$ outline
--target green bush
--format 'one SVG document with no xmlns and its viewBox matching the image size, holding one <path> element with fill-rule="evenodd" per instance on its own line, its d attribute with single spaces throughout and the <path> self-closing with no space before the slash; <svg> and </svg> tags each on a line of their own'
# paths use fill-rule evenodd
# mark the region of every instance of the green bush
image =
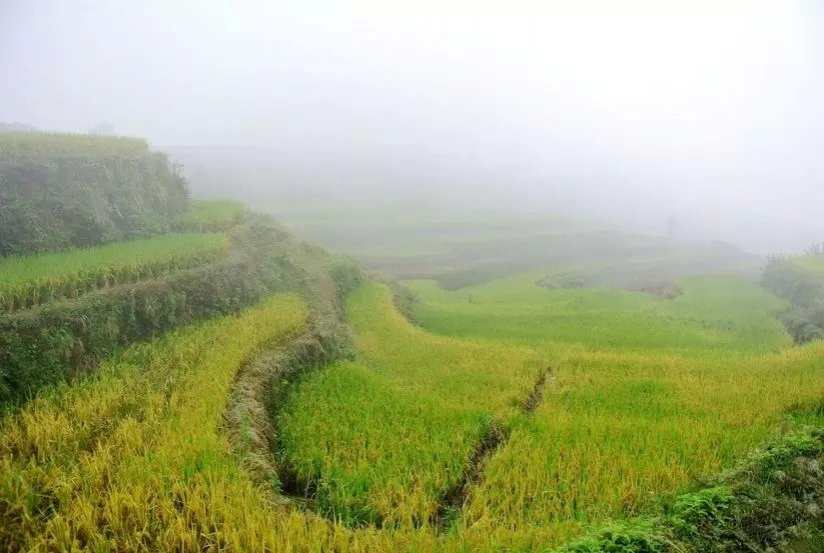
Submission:
<svg viewBox="0 0 824 553">
<path fill-rule="evenodd" d="M 595 535 L 577 540 L 558 550 L 557 553 L 663 553 L 667 551 L 666 542 L 657 528 L 656 521 L 647 519 L 637 519 L 632 521 L 616 524 L 603 529 Z"/>
<path fill-rule="evenodd" d="M 799 432 L 777 437 L 733 468 L 716 476 L 703 487 L 682 494 L 644 518 L 631 519 L 574 542 L 561 549 L 557 553 L 645 553 L 660 552 L 683 553 L 724 552 L 815 552 L 824 550 L 824 474 L 821 463 L 824 452 L 824 429 L 809 428 Z"/>
<path fill-rule="evenodd" d="M 145 237 L 168 231 L 175 216 L 185 210 L 188 200 L 187 182 L 172 167 L 164 154 L 150 152 L 145 141 L 134 139 L 115 139 L 80 135 L 10 134 L 0 138 L 0 256 L 66 249 L 75 246 L 89 246 L 131 238 Z"/>
<path fill-rule="evenodd" d="M 817 339 L 824 338 L 824 276 L 808 269 L 796 262 L 794 258 L 788 258 L 781 256 L 773 256 L 768 261 L 761 279 L 762 286 L 776 295 L 789 301 L 790 305 L 781 317 L 782 322 L 796 343 L 802 344 Z"/>
</svg>

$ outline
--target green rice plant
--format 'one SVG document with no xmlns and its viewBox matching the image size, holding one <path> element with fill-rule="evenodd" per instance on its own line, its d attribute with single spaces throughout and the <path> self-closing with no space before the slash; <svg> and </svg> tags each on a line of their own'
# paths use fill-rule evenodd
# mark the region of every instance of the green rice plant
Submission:
<svg viewBox="0 0 824 553">
<path fill-rule="evenodd" d="M 57 299 L 74 299 L 92 290 L 158 277 L 173 271 L 181 270 L 216 261 L 226 254 L 228 246 L 228 238 L 220 234 L 190 234 L 167 234 L 152 238 L 54 253 L 4 258 L 0 259 L 0 312 L 11 312 L 32 307 Z"/>
<path fill-rule="evenodd" d="M 739 278 L 726 276 L 688 277 L 677 281 L 683 293 L 673 300 L 656 298 L 644 293 L 610 289 L 590 288 L 546 290 L 534 283 L 549 271 L 564 272 L 547 268 L 455 291 L 443 291 L 432 281 L 406 281 L 406 285 L 423 299 L 416 312 L 426 328 L 440 334 L 499 340 L 527 345 L 556 344 L 578 344 L 582 346 L 644 352 L 654 350 L 699 354 L 712 350 L 746 353 L 772 352 L 792 344 L 776 317 L 788 305 L 756 285 Z"/>
<path fill-rule="evenodd" d="M 421 299 L 416 314 L 424 327 L 440 333 L 528 346 L 544 353 L 555 370 L 541 403 L 532 415 L 514 418 L 508 442 L 486 462 L 483 479 L 472 490 L 463 511 L 460 530 L 467 543 L 480 547 L 492 537 L 523 549 L 565 543 L 591 525 L 634 515 L 701 476 L 717 472 L 788 424 L 787 412 L 792 405 L 807 405 L 824 395 L 820 364 L 824 343 L 795 348 L 775 317 L 786 304 L 742 279 L 726 277 L 692 277 L 678 282 L 684 294 L 674 299 L 659 299 L 640 293 L 598 289 L 546 290 L 535 286 L 532 273 L 454 292 L 444 292 L 428 282 L 407 282 Z"/>
<path fill-rule="evenodd" d="M 246 207 L 240 202 L 229 200 L 193 200 L 189 208 L 182 216 L 179 225 L 183 230 L 201 232 L 215 232 L 227 230 L 245 221 Z"/>
<path fill-rule="evenodd" d="M 618 290 L 547 290 L 536 286 L 537 272 L 448 293 L 426 282 L 408 282 L 421 299 L 414 311 L 424 328 L 413 327 L 394 309 L 389 288 L 378 284 L 365 285 L 350 295 L 345 310 L 354 330 L 359 356 L 302 376 L 278 407 L 275 428 L 280 481 L 256 482 L 240 467 L 244 451 L 233 451 L 223 427 L 228 391 L 239 368 L 265 348 L 280 347 L 304 329 L 305 309 L 296 298 L 280 296 L 241 314 L 191 327 L 132 350 L 106 364 L 99 376 L 49 390 L 2 421 L 0 432 L 0 549 L 42 551 L 546 551 L 574 540 L 565 551 L 670 551 L 671 539 L 712 539 L 712 524 L 729 525 L 741 516 L 758 531 L 749 503 L 737 511 L 735 500 L 755 500 L 765 521 L 785 524 L 762 507 L 774 504 L 723 478 L 706 491 L 678 495 L 696 479 L 730 466 L 761 442 L 796 425 L 822 421 L 824 341 L 796 348 L 774 317 L 785 304 L 744 280 L 721 277 L 695 277 L 678 282 L 684 294 L 672 300 Z M 784 489 L 796 464 L 805 478 L 821 474 L 818 462 L 796 463 L 797 454 L 820 455 L 820 442 L 796 438 L 766 450 L 741 473 L 764 490 Z M 496 428 L 502 436 L 498 447 L 481 459 L 475 454 Z M 655 514 L 659 504 L 670 505 L 663 531 Z M 273 486 L 299 498 L 271 501 Z M 529 412 L 523 406 L 538 384 L 541 391 Z M 589 528 L 607 525 L 600 533 L 578 540 Z M 796 509 L 795 487 L 782 501 Z M 247 426 L 240 447 L 257 438 Z M 447 501 L 463 483 L 459 503 Z"/>
<path fill-rule="evenodd" d="M 526 348 L 480 341 L 439 338 L 412 326 L 395 311 L 388 287 L 374 284 L 359 289 L 349 299 L 347 313 L 357 332 L 357 342 L 361 354 L 357 362 L 340 363 L 306 378 L 287 402 L 278 419 L 283 460 L 293 470 L 298 489 L 313 488 L 318 511 L 351 525 L 372 524 L 412 527 L 439 524 L 445 497 L 457 491 L 469 460 L 485 438 L 491 420 L 508 420 L 520 407 L 544 367 L 541 358 Z"/>
</svg>

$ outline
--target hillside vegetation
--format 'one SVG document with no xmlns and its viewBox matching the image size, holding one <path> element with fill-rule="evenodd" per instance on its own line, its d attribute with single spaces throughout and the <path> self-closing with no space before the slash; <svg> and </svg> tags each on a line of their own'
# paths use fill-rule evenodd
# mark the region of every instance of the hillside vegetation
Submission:
<svg viewBox="0 0 824 553">
<path fill-rule="evenodd" d="M 164 154 L 150 151 L 148 144 L 142 139 L 32 133 L 0 133 L 0 256 L 55 250 L 93 245 L 155 235 L 169 230 L 176 216 L 186 209 L 188 198 L 186 182 L 172 167 Z"/>
<path fill-rule="evenodd" d="M 362 206 L 310 203 L 262 206 L 281 220 L 297 235 L 317 242 L 332 250 L 352 255 L 367 267 L 378 270 L 394 279 L 432 278 L 443 288 L 453 290 L 548 266 L 563 268 L 569 272 L 568 284 L 638 288 L 659 286 L 679 276 L 717 272 L 730 273 L 754 280 L 758 277 L 760 259 L 724 243 L 688 243 L 660 236 L 632 233 L 603 223 L 572 221 L 558 216 L 500 211 L 476 211 L 456 209 L 428 209 L 413 205 Z"/>
<path fill-rule="evenodd" d="M 819 551 L 824 547 L 824 377 L 824 345 L 812 330 L 824 271 L 815 256 L 773 259 L 757 285 L 757 259 L 723 244 L 683 244 L 668 239 L 617 233 L 553 220 L 471 217 L 385 220 L 373 232 L 372 265 L 406 281 L 367 280 L 356 262 L 297 239 L 271 219 L 230 200 L 188 200 L 183 181 L 165 164 L 169 182 L 133 168 L 155 157 L 141 140 L 39 135 L 1 137 L 3 159 L 23 168 L 2 175 L 26 175 L 14 196 L 33 222 L 48 218 L 42 192 L 58 181 L 52 202 L 81 184 L 71 167 L 107 167 L 83 186 L 104 199 L 112 190 L 152 191 L 170 202 L 133 201 L 135 227 L 63 210 L 36 241 L 3 241 L 6 255 L 0 262 L 0 543 L 2 551 L 285 551 L 553 551 L 567 553 L 665 553 Z M 323 218 L 305 221 L 341 245 L 361 242 L 375 220 L 344 224 L 338 237 Z M 122 212 L 120 195 L 95 208 Z M 408 251 L 398 246 L 402 234 L 410 241 Z"/>
<path fill-rule="evenodd" d="M 116 285 L 157 277 L 176 271 L 193 267 L 218 260 L 227 253 L 229 241 L 227 236 L 216 234 L 168 234 L 162 236 L 95 247 L 27 256 L 17 256 L 0 259 L 0 311 L 9 312 L 32 307 L 60 298 L 75 299 L 87 292 Z"/>
<path fill-rule="evenodd" d="M 824 338 L 824 254 L 791 257 L 775 256 L 769 260 L 762 277 L 762 285 L 778 296 L 786 299 L 790 304 L 780 318 L 797 343 L 805 343 L 812 340 Z"/>
</svg>

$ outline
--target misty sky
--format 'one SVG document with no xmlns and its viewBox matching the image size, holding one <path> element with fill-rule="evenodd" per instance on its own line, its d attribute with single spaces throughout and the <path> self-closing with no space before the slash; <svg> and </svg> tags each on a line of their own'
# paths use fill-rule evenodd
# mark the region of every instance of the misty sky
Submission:
<svg viewBox="0 0 824 553">
<path fill-rule="evenodd" d="M 45 129 L 85 132 L 100 121 L 111 121 L 118 133 L 145 136 L 154 144 L 256 146 L 307 159 L 382 159 L 445 162 L 454 166 L 506 168 L 524 196 L 539 197 L 543 182 L 578 176 L 604 183 L 587 187 L 586 200 L 596 192 L 607 208 L 628 195 L 637 199 L 631 206 L 677 206 L 685 212 L 731 213 L 756 225 L 764 213 L 817 228 L 824 181 L 824 13 L 813 1 L 708 1 L 360 2 L 220 0 L 212 1 L 0 0 L 0 121 L 20 121 Z"/>
</svg>

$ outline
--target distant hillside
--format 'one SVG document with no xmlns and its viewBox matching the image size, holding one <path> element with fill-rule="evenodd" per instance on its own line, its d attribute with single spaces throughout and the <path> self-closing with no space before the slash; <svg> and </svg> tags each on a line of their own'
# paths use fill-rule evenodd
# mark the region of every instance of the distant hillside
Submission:
<svg viewBox="0 0 824 553">
<path fill-rule="evenodd" d="M 658 235 L 631 233 L 622 228 L 597 222 L 575 221 L 558 217 L 503 211 L 471 211 L 426 209 L 411 204 L 362 207 L 358 209 L 329 203 L 293 204 L 282 202 L 260 207 L 269 210 L 301 237 L 355 257 L 365 265 L 398 279 L 436 279 L 443 288 L 455 289 L 526 271 L 545 268 L 568 273 L 564 285 L 637 289 L 664 286 L 679 276 L 717 272 L 732 273 L 754 280 L 758 276 L 761 258 L 723 242 L 677 241 Z"/>
<path fill-rule="evenodd" d="M 183 212 L 187 206 L 188 194 L 186 182 L 173 168 L 164 154 L 150 151 L 147 142 L 141 139 L 25 132 L 0 134 L 0 256 L 22 253 L 64 249 L 75 246 L 86 246 L 152 235 L 169 230 L 170 217 Z"/>
<path fill-rule="evenodd" d="M 0 134 L 7 133 L 30 132 L 40 132 L 39 130 L 32 126 L 18 122 L 9 123 L 0 122 Z"/>
</svg>

